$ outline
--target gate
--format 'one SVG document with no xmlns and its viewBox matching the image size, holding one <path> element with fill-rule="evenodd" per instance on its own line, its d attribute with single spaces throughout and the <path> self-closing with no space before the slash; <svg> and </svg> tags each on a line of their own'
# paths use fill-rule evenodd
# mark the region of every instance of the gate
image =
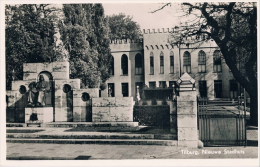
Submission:
<svg viewBox="0 0 260 167">
<path fill-rule="evenodd" d="M 200 140 L 204 143 L 204 146 L 223 146 L 227 145 L 246 146 L 246 116 L 245 112 L 240 105 L 231 105 L 226 103 L 216 102 L 211 102 L 204 98 L 200 98 L 198 101 L 198 118 L 199 136 Z"/>
</svg>

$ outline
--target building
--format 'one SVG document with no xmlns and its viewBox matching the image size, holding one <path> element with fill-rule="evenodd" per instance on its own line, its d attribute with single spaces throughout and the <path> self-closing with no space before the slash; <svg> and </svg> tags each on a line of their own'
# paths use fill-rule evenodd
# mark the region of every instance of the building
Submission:
<svg viewBox="0 0 260 167">
<path fill-rule="evenodd" d="M 186 72 L 196 80 L 195 86 L 199 96 L 208 98 L 209 99 L 220 99 L 218 98 L 232 99 L 237 98 L 240 91 L 238 83 L 234 79 L 233 75 L 227 66 L 217 46 L 214 41 L 205 37 L 198 37 L 205 39 L 204 42 L 197 43 L 198 38 L 188 38 L 189 44 L 171 45 L 171 31 L 167 29 L 152 30 L 143 30 L 143 40 L 141 41 L 119 40 L 111 41 L 110 46 L 113 58 L 112 68 L 110 72 L 111 76 L 107 82 L 108 88 L 102 94 L 102 96 L 114 96 L 118 97 L 123 96 L 136 96 L 137 87 L 138 85 L 141 92 L 144 87 L 147 89 L 165 89 L 170 88 L 174 85 L 177 86 L 176 82 L 183 73 Z"/>
</svg>

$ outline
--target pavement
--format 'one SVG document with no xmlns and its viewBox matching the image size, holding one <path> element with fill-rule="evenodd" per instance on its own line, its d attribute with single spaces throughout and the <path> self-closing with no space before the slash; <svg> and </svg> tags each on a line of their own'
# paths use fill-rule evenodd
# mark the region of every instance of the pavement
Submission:
<svg viewBox="0 0 260 167">
<path fill-rule="evenodd" d="M 247 134 L 248 144 L 247 146 L 217 147 L 192 148 L 188 148 L 172 146 L 141 145 L 113 145 L 91 144 L 50 144 L 46 143 L 42 144 L 36 143 L 6 143 L 7 149 L 6 155 L 8 160 L 105 160 L 103 159 L 110 160 L 143 159 L 215 159 L 222 158 L 220 159 L 247 158 L 258 158 L 258 127 L 248 127 Z"/>
<path fill-rule="evenodd" d="M 234 158 L 258 158 L 258 147 L 253 146 L 241 147 L 206 147 L 201 149 L 189 148 L 184 148 L 168 146 L 141 145 L 107 145 L 83 144 L 85 145 L 79 144 L 29 144 L 11 143 L 7 143 L 7 159 L 12 160 L 75 160 L 79 159 L 84 160 L 100 160 L 104 159 L 111 160 L 134 159 L 204 159 L 219 158 L 223 159 Z"/>
</svg>

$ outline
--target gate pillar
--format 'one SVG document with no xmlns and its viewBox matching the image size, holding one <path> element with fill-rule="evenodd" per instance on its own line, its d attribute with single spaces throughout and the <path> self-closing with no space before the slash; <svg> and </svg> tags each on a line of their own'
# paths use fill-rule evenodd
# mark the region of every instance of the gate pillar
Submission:
<svg viewBox="0 0 260 167">
<path fill-rule="evenodd" d="M 178 146 L 191 147 L 198 147 L 199 139 L 198 141 L 198 136 L 197 115 L 197 94 L 195 88 L 195 81 L 188 73 L 184 73 L 178 81 L 177 81 L 179 85 L 179 96 L 177 96 L 177 128 L 178 142 Z"/>
</svg>

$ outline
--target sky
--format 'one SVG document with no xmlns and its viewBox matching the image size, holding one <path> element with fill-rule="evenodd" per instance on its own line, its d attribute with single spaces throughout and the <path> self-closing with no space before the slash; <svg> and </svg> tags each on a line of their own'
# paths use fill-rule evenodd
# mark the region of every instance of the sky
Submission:
<svg viewBox="0 0 260 167">
<path fill-rule="evenodd" d="M 167 28 L 171 28 L 177 25 L 179 25 L 180 19 L 181 21 L 180 15 L 181 15 L 180 11 L 180 7 L 179 4 L 174 4 L 154 13 L 150 13 L 153 11 L 163 6 L 163 3 L 111 3 L 103 3 L 103 6 L 105 11 L 105 15 L 111 15 L 115 14 L 124 13 L 133 17 L 133 20 L 137 22 L 140 25 L 141 29 L 148 29 Z"/>
</svg>

